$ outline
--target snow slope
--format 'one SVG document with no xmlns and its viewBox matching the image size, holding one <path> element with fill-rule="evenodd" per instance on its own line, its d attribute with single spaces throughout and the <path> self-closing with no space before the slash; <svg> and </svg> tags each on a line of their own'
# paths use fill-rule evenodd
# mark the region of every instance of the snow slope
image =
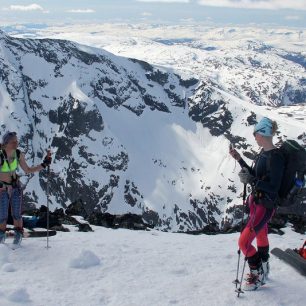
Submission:
<svg viewBox="0 0 306 306">
<path fill-rule="evenodd" d="M 0 268 L 2 279 L 0 286 L 0 305 L 7 306 L 19 305 L 38 306 L 101 306 L 105 305 L 122 306 L 157 306 L 176 305 L 180 306 L 233 305 L 289 306 L 304 305 L 306 279 L 293 269 L 271 255 L 271 274 L 268 283 L 255 292 L 247 292 L 237 299 L 232 282 L 236 277 L 238 233 L 234 234 L 211 236 L 206 235 L 196 236 L 155 231 L 132 231 L 120 229 L 115 230 L 95 226 L 93 233 L 84 233 L 73 231 L 66 233 L 60 232 L 49 240 L 50 249 L 46 249 L 46 238 L 24 239 L 21 248 L 13 251 L 4 245 L 0 245 Z M 301 246 L 305 236 L 296 233 L 287 228 L 284 236 L 270 235 L 271 247 L 294 248 Z"/>
</svg>

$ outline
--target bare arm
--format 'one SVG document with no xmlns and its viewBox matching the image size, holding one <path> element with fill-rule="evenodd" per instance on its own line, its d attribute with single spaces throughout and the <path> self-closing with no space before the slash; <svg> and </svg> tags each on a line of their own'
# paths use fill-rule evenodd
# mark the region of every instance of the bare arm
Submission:
<svg viewBox="0 0 306 306">
<path fill-rule="evenodd" d="M 42 170 L 45 168 L 40 164 L 36 166 L 30 167 L 29 168 L 28 164 L 27 164 L 23 153 L 21 153 L 20 156 L 20 161 L 19 159 L 20 166 L 24 172 L 28 174 L 31 173 L 37 172 Z"/>
</svg>

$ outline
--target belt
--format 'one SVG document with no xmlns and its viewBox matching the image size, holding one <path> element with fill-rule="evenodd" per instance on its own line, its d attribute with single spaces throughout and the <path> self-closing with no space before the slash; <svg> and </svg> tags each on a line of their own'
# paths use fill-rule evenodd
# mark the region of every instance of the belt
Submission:
<svg viewBox="0 0 306 306">
<path fill-rule="evenodd" d="M 1 182 L 0 183 L 0 188 L 7 187 L 7 186 L 11 186 L 12 184 L 11 183 Z"/>
</svg>

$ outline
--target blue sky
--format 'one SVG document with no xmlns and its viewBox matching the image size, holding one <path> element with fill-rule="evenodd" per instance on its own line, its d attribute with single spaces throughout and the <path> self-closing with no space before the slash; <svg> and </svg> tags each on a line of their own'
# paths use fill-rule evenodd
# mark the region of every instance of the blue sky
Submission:
<svg viewBox="0 0 306 306">
<path fill-rule="evenodd" d="M 99 22 L 127 22 L 136 23 L 140 22 L 157 23 L 196 23 L 201 22 L 218 25 L 227 24 L 235 25 L 240 24 L 244 25 L 249 24 L 284 26 L 306 28 L 306 0 L 86 0 L 39 0 L 35 1 L 21 0 L 14 1 L 0 0 L 0 19 L 1 25 L 15 23 L 27 23 L 46 24 L 63 22 L 72 23 Z"/>
</svg>

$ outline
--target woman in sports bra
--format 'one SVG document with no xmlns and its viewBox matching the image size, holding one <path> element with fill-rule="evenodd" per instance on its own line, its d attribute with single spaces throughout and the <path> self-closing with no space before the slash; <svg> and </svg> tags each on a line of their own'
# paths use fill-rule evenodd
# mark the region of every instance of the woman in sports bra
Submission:
<svg viewBox="0 0 306 306">
<path fill-rule="evenodd" d="M 51 158 L 47 155 L 41 164 L 33 167 L 29 167 L 26 161 L 23 153 L 18 150 L 18 143 L 17 134 L 14 132 L 7 132 L 3 137 L 0 152 L 0 243 L 3 243 L 5 239 L 5 235 L 9 206 L 11 209 L 11 213 L 13 218 L 15 234 L 13 244 L 20 244 L 23 234 L 23 225 L 21 212 L 23 195 L 22 194 L 22 189 L 20 186 L 16 172 L 19 166 L 26 173 L 32 173 L 40 171 L 47 167 L 51 162 Z"/>
</svg>

